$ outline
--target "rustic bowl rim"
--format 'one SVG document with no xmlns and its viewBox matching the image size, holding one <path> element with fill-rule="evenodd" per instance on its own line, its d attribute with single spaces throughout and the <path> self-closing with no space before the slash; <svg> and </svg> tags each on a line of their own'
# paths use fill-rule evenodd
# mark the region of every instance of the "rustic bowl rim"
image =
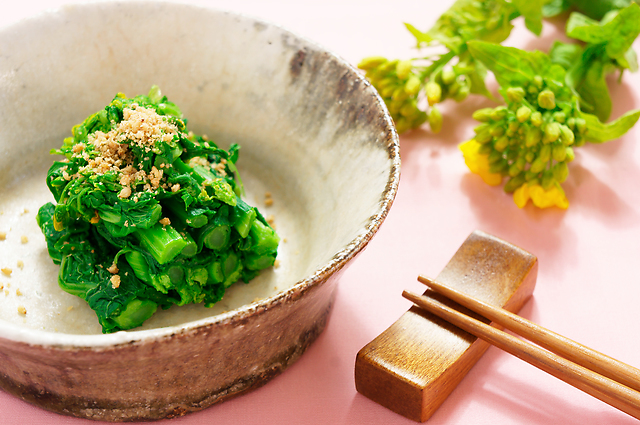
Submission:
<svg viewBox="0 0 640 425">
<path fill-rule="evenodd" d="M 269 26 L 304 42 L 325 53 L 347 71 L 353 79 L 358 81 L 371 93 L 372 106 L 380 108 L 380 115 L 385 124 L 384 146 L 380 149 L 386 149 L 390 162 L 389 175 L 380 199 L 378 208 L 361 228 L 364 232 L 360 233 L 335 254 L 329 261 L 321 265 L 309 276 L 294 283 L 291 287 L 267 297 L 227 312 L 178 325 L 150 329 L 122 331 L 109 334 L 74 334 L 46 331 L 28 328 L 8 322 L 0 323 L 0 338 L 21 343 L 67 349 L 98 349 L 140 342 L 154 341 L 172 337 L 177 334 L 190 333 L 202 328 L 220 326 L 243 322 L 249 317 L 283 303 L 294 300 L 323 283 L 331 276 L 340 270 L 363 250 L 377 232 L 388 214 L 397 194 L 400 177 L 400 152 L 399 137 L 392 118 L 382 98 L 358 69 L 330 49 L 281 25 L 259 17 L 215 7 L 175 0 L 136 0 L 122 1 L 99 0 L 88 2 L 77 2 L 60 6 L 0 27 L 0 39 L 4 32 L 10 31 L 15 27 L 62 14 L 68 7 L 126 7 L 133 4 L 165 4 L 173 7 L 196 8 L 210 13 L 225 14 L 241 20 Z"/>
</svg>

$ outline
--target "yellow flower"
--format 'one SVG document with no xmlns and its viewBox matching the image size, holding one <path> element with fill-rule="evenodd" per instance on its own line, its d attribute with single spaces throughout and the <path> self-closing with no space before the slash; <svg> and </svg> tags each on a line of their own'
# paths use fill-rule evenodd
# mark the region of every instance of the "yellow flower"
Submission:
<svg viewBox="0 0 640 425">
<path fill-rule="evenodd" d="M 547 190 L 538 184 L 525 183 L 520 188 L 516 189 L 513 195 L 514 201 L 519 208 L 523 208 L 527 203 L 530 198 L 534 205 L 540 208 L 546 208 L 556 206 L 562 209 L 568 209 L 569 203 L 563 190 L 557 183 Z"/>
<path fill-rule="evenodd" d="M 491 173 L 489 169 L 490 165 L 488 159 L 488 155 L 480 154 L 479 150 L 482 145 L 474 139 L 469 140 L 469 141 L 462 143 L 459 147 L 463 154 L 466 164 L 471 172 L 479 175 L 484 181 L 486 183 L 493 186 L 499 185 L 502 181 L 502 175 L 498 173 Z"/>
</svg>

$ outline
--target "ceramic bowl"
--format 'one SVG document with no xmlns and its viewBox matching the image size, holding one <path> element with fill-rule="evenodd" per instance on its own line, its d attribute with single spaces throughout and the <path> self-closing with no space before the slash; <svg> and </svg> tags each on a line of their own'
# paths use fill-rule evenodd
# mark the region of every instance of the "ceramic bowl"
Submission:
<svg viewBox="0 0 640 425">
<path fill-rule="evenodd" d="M 299 358 L 326 326 L 340 272 L 371 240 L 386 216 L 396 194 L 399 177 L 399 144 L 391 119 L 376 92 L 353 67 L 329 51 L 278 26 L 244 16 L 189 5 L 155 2 L 112 2 L 70 6 L 0 29 L 0 230 L 5 236 L 0 242 L 0 287 L 0 387 L 31 403 L 59 413 L 109 421 L 149 420 L 173 417 L 196 411 L 261 386 Z M 265 272 L 249 284 L 234 284 L 220 303 L 209 309 L 197 304 L 161 311 L 137 330 L 103 335 L 93 312 L 79 299 L 63 292 L 57 287 L 57 269 L 47 255 L 45 242 L 34 220 L 39 206 L 52 199 L 43 180 L 52 160 L 48 150 L 59 147 L 73 125 L 106 105 L 118 91 L 130 96 L 146 93 L 154 83 L 181 108 L 194 132 L 207 135 L 224 148 L 235 142 L 242 146 L 239 165 L 249 201 L 274 218 L 277 232 L 282 236 L 278 267 Z M 270 192 L 273 205 L 264 204 L 266 191 Z"/>
</svg>

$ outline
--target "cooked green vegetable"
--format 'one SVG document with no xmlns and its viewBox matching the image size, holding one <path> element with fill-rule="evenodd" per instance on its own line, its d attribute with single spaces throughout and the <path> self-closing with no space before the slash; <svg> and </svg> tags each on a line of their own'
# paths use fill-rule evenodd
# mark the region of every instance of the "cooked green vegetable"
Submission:
<svg viewBox="0 0 640 425">
<path fill-rule="evenodd" d="M 109 105 L 72 129 L 73 136 L 65 139 L 61 148 L 51 152 L 66 156 L 63 160 L 54 162 L 47 175 L 47 184 L 56 202 L 43 205 L 38 212 L 37 221 L 45 236 L 51 258 L 60 268 L 58 279 L 61 288 L 86 300 L 96 314 L 105 333 L 137 327 L 154 314 L 158 307 L 165 309 L 175 304 L 202 303 L 211 306 L 222 298 L 226 288 L 238 280 L 249 281 L 274 263 L 279 243 L 279 237 L 256 208 L 248 205 L 240 197 L 243 190 L 235 164 L 238 158 L 239 146 L 234 144 L 227 150 L 217 147 L 214 143 L 187 131 L 186 122 L 177 106 L 169 102 L 155 85 L 148 94 L 129 98 L 119 93 Z"/>
</svg>

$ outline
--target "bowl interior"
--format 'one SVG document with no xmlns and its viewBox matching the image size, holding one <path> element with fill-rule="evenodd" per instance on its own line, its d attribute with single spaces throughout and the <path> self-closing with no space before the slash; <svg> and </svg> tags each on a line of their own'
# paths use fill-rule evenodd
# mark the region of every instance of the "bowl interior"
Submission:
<svg viewBox="0 0 640 425">
<path fill-rule="evenodd" d="M 11 269 L 11 275 L 0 274 L 4 295 L 0 296 L 0 323 L 26 329 L 69 334 L 100 334 L 100 326 L 85 302 L 58 289 L 56 268 L 49 259 L 44 240 L 34 218 L 40 205 L 53 199 L 45 185 L 46 172 L 53 159 L 48 150 L 59 147 L 74 125 L 106 105 L 118 91 L 130 96 L 146 93 L 154 83 L 182 109 L 191 131 L 205 135 L 224 148 L 235 142 L 242 145 L 239 164 L 248 202 L 259 207 L 265 216 L 273 215 L 277 232 L 282 236 L 278 267 L 264 272 L 249 284 L 232 285 L 222 301 L 209 310 L 200 305 L 176 307 L 158 313 L 144 324 L 143 329 L 178 325 L 217 315 L 273 296 L 320 272 L 338 255 L 350 259 L 374 233 L 395 196 L 398 174 L 397 140 L 377 96 L 358 74 L 339 58 L 281 28 L 246 17 L 190 6 L 156 2 L 74 5 L 0 30 L 0 87 L 0 232 L 6 232 L 6 239 L 0 242 L 0 267 Z M 265 206 L 265 192 L 271 192 L 274 204 Z M 18 306 L 26 307 L 27 315 L 18 313 Z"/>
</svg>

